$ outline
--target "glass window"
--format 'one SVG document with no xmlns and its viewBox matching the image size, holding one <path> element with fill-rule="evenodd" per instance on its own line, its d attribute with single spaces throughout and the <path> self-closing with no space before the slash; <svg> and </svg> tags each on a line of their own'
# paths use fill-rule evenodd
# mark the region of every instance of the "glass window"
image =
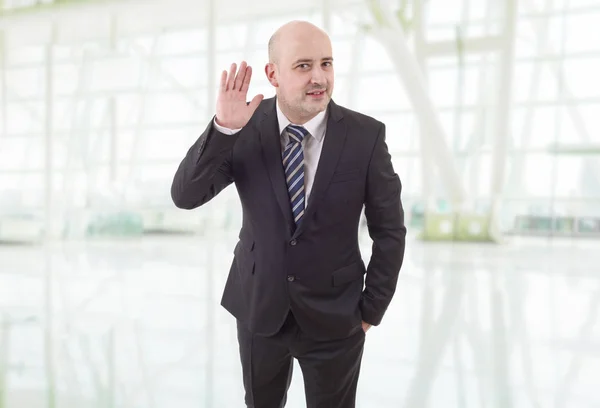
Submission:
<svg viewBox="0 0 600 408">
<path fill-rule="evenodd" d="M 89 68 L 93 73 L 90 79 L 89 88 L 95 91 L 104 90 L 135 89 L 148 78 L 149 71 L 149 66 L 148 61 L 135 57 L 123 57 L 112 59 L 99 59 L 94 61 Z M 156 76 L 151 76 L 153 81 Z"/>
<path fill-rule="evenodd" d="M 598 74 L 600 71 L 600 56 L 598 57 L 567 59 L 564 63 L 564 72 L 565 84 L 574 98 L 591 98 L 600 96 L 600 82 L 598 79 Z"/>
<path fill-rule="evenodd" d="M 418 197 L 422 196 L 422 170 L 420 157 L 411 157 L 400 155 L 392 155 L 392 163 L 395 171 L 398 175 L 402 184 L 402 194 L 403 198 L 408 197 Z M 410 211 L 407 207 L 405 210 Z"/>
<path fill-rule="evenodd" d="M 357 56 L 360 52 L 356 47 L 361 45 L 362 41 L 357 42 L 352 38 L 348 39 L 340 40 L 337 41 L 332 39 L 332 45 L 334 62 L 333 65 L 336 76 L 347 74 L 354 69 L 361 70 L 361 64 L 365 64 L 365 59 L 358 60 Z M 366 49 L 363 45 L 362 50 Z"/>
<path fill-rule="evenodd" d="M 600 44 L 598 40 L 600 37 L 600 9 L 593 11 L 589 11 L 585 13 L 568 15 L 566 18 L 566 34 L 565 38 L 566 44 L 566 49 L 571 52 L 600 51 Z M 596 0 L 596 5 L 599 5 Z"/>
<path fill-rule="evenodd" d="M 420 148 L 417 133 L 418 131 L 416 117 L 410 113 L 388 113 L 373 116 L 377 119 L 383 122 L 386 126 L 386 143 L 391 154 L 398 152 L 418 152 Z"/>
<path fill-rule="evenodd" d="M 391 74 L 373 75 L 361 75 L 358 81 L 357 88 L 356 109 L 366 112 L 373 113 L 377 111 L 391 111 L 410 108 L 410 104 L 407 95 L 396 74 L 390 73 Z"/>
<path fill-rule="evenodd" d="M 175 90 L 181 87 L 187 88 L 203 86 L 207 86 L 209 79 L 207 73 L 207 56 L 187 56 L 185 57 L 174 57 L 164 58 L 156 62 L 158 65 L 157 74 L 148 84 L 149 89 L 170 89 Z"/>
<path fill-rule="evenodd" d="M 586 142 L 585 137 L 575 125 L 574 116 L 576 121 L 579 121 L 580 115 L 579 110 L 577 106 L 573 106 L 569 107 L 563 107 L 559 109 L 560 115 L 560 123 L 558 143 L 573 144 L 573 143 L 582 144 Z M 583 123 L 584 127 L 585 123 Z"/>
<path fill-rule="evenodd" d="M 330 23 L 330 28 L 329 33 L 331 37 L 346 37 L 353 36 L 359 28 L 357 23 L 355 21 L 351 20 L 345 16 L 339 15 L 336 13 L 332 13 Z M 348 15 L 353 15 L 349 13 Z"/>
<path fill-rule="evenodd" d="M 314 7 L 311 12 L 285 14 L 217 25 L 215 72 L 208 72 L 206 28 L 175 29 L 164 32 L 152 30 L 153 21 L 139 21 L 127 16 L 119 20 L 117 55 L 108 54 L 107 38 L 89 39 L 76 44 L 58 45 L 54 48 L 53 119 L 53 160 L 58 191 L 65 188 L 79 206 L 85 203 L 86 194 L 101 194 L 110 181 L 110 120 L 108 108 L 111 96 L 116 101 L 117 163 L 119 182 L 130 182 L 142 189 L 158 189 L 168 202 L 168 188 L 154 185 L 168 186 L 181 159 L 206 126 L 214 112 L 216 101 L 207 101 L 209 83 L 217 87 L 221 71 L 244 59 L 255 68 L 248 99 L 259 93 L 271 98 L 276 92 L 264 76 L 268 39 L 278 27 L 292 19 L 306 19 L 322 26 L 322 8 Z M 506 183 L 522 183 L 526 195 L 521 208 L 550 212 L 549 196 L 555 195 L 555 201 L 589 199 L 581 209 L 594 209 L 589 198 L 600 196 L 598 157 L 549 153 L 548 147 L 556 142 L 572 145 L 600 144 L 600 81 L 596 80 L 600 69 L 600 42 L 600 9 L 593 10 L 594 0 L 555 0 L 554 10 L 578 9 L 566 15 L 543 16 L 544 11 L 520 9 L 513 82 L 507 175 L 519 152 L 525 156 L 523 171 Z M 332 12 L 330 30 L 334 50 L 336 81 L 334 101 L 385 122 L 388 147 L 407 196 L 418 198 L 422 193 L 421 139 L 415 109 L 387 49 L 373 36 L 362 31 L 354 16 L 365 17 L 365 2 L 350 5 L 343 14 Z M 498 51 L 465 56 L 462 69 L 456 54 L 428 59 L 426 90 L 435 107 L 435 115 L 442 125 L 444 141 L 452 153 L 466 185 L 484 200 L 491 194 L 492 158 L 499 79 Z M 18 191 L 18 202 L 42 207 L 44 196 L 44 97 L 45 82 L 44 45 L 17 45 L 20 31 L 10 32 L 7 55 L 9 94 L 6 115 L 0 118 L 10 137 L 0 138 L 0 196 L 5 203 L 8 190 Z M 484 1 L 430 0 L 425 8 L 427 40 L 455 42 L 458 24 L 467 37 L 498 33 L 503 23 L 500 8 Z M 431 182 L 440 194 L 445 186 L 437 169 Z M 562 64 L 560 51 L 564 40 L 566 61 Z M 564 94 L 559 94 L 560 76 L 564 79 Z M 486 13 L 492 14 L 491 22 L 484 21 Z M 508 186 L 506 192 L 515 192 L 514 186 Z M 75 33 L 71 27 L 61 34 Z M 471 21 L 461 22 L 465 14 Z"/>
<path fill-rule="evenodd" d="M 464 111 L 460 113 L 460 128 L 456 130 L 461 133 L 458 134 L 453 130 L 454 149 L 468 153 L 473 152 L 479 149 L 484 138 L 485 125 L 481 122 L 486 119 L 481 116 L 479 112 L 476 113 L 472 111 Z"/>
<path fill-rule="evenodd" d="M 22 98 L 39 97 L 44 94 L 45 88 L 45 69 L 40 67 L 30 67 L 24 68 L 10 69 L 6 70 L 6 78 L 7 84 L 11 87 L 13 98 Z"/>
<path fill-rule="evenodd" d="M 361 47 L 362 57 L 360 64 L 360 71 L 366 73 L 375 72 L 379 73 L 388 71 L 392 71 L 395 69 L 387 49 L 376 39 L 372 36 L 368 35 L 361 40 L 362 49 Z"/>
<path fill-rule="evenodd" d="M 547 198 L 552 194 L 553 186 L 553 180 L 552 176 L 554 169 L 554 157 L 548 154 L 533 153 L 526 155 L 523 171 L 522 180 L 525 191 L 527 191 L 528 196 L 537 197 L 542 197 Z"/>
<path fill-rule="evenodd" d="M 492 168 L 493 166 L 492 155 L 488 153 L 481 154 L 477 154 L 475 160 L 472 159 L 467 161 L 466 169 L 468 169 L 465 175 L 468 177 L 462 177 L 466 186 L 474 185 L 477 189 L 475 194 L 480 195 L 487 196 L 492 193 Z"/>
<path fill-rule="evenodd" d="M 558 196 L 567 197 L 576 197 L 581 195 L 582 185 L 582 163 L 583 165 L 582 157 L 565 155 L 563 156 L 554 156 L 554 159 L 556 168 L 553 175 L 554 194 Z"/>
<path fill-rule="evenodd" d="M 265 48 L 266 50 L 270 38 L 278 28 L 292 20 L 306 20 L 312 22 L 318 26 L 322 26 L 322 18 L 320 14 L 320 10 L 316 9 L 313 13 L 308 13 L 282 14 L 275 16 L 266 16 L 246 24 L 250 25 L 253 36 L 251 43 L 256 47 Z"/>
<path fill-rule="evenodd" d="M 45 110 L 43 102 L 35 102 L 29 101 L 25 103 L 11 102 L 9 101 L 6 108 L 7 112 L 7 130 L 8 134 L 21 134 L 25 135 L 33 133 L 41 133 L 44 128 L 44 118 Z"/>
<path fill-rule="evenodd" d="M 465 6 L 463 0 L 431 0 L 426 3 L 426 14 L 428 24 L 453 23 L 457 23 L 461 21 L 461 17 Z"/>
<path fill-rule="evenodd" d="M 161 55 L 167 55 L 182 54 L 194 52 L 201 52 L 207 50 L 207 30 L 204 28 L 199 28 L 197 29 L 181 30 L 166 32 L 161 35 L 159 40 L 157 53 Z M 150 50 L 149 46 L 147 49 Z"/>
<path fill-rule="evenodd" d="M 72 62 L 74 63 L 66 63 L 56 64 L 53 68 L 53 91 L 54 95 L 71 95 L 75 93 L 77 89 L 80 89 L 80 85 L 82 85 L 81 75 L 84 69 L 85 65 L 80 64 Z M 87 76 L 83 73 L 84 78 Z"/>
<path fill-rule="evenodd" d="M 465 3 L 465 7 L 468 7 L 468 17 L 469 21 L 482 19 L 486 18 L 487 13 L 492 15 L 493 11 L 489 10 L 490 2 L 486 1 L 470 1 Z"/>
<path fill-rule="evenodd" d="M 13 169 L 22 169 L 27 156 L 28 156 L 27 147 L 30 138 L 18 137 L 0 139 L 0 170 Z M 36 159 L 40 159 L 38 156 Z"/>
<path fill-rule="evenodd" d="M 580 119 L 582 124 L 587 132 L 590 142 L 598 144 L 600 141 L 600 103 L 591 103 L 589 104 L 580 104 L 573 106 L 567 110 L 569 118 L 569 122 L 563 121 L 563 125 L 566 128 L 561 134 L 571 128 L 571 125 L 574 125 L 572 114 L 576 114 Z"/>
<path fill-rule="evenodd" d="M 442 106 L 454 105 L 456 102 L 457 80 L 457 72 L 456 68 L 452 67 L 451 68 L 439 69 L 431 69 L 428 73 L 428 92 L 434 104 L 439 107 Z"/>
<path fill-rule="evenodd" d="M 142 161 L 163 160 L 167 159 L 179 162 L 185 155 L 193 142 L 199 137 L 201 133 L 208 124 L 208 122 L 194 127 L 189 126 L 185 127 L 158 129 L 148 129 L 143 132 L 140 139 L 142 142 L 138 144 L 139 151 L 137 157 Z"/>
<path fill-rule="evenodd" d="M 8 44 L 6 55 L 6 61 L 8 65 L 36 63 L 42 64 L 45 59 L 45 47 L 40 45 L 13 44 L 15 45 Z"/>
<path fill-rule="evenodd" d="M 253 45 L 253 31 L 249 29 L 252 25 L 252 23 L 241 24 L 239 23 L 232 23 L 234 24 L 220 25 L 216 26 L 216 48 L 217 52 L 234 50 L 247 49 L 249 45 Z"/>
<path fill-rule="evenodd" d="M 518 108 L 513 111 L 513 134 L 514 146 L 519 149 L 538 148 L 546 148 L 557 141 L 559 137 L 558 129 L 555 127 L 559 124 L 556 119 L 559 109 L 553 106 L 540 106 L 531 108 Z M 528 118 L 529 114 L 532 117 Z"/>
<path fill-rule="evenodd" d="M 514 80 L 514 87 L 513 85 L 514 95 L 513 100 L 518 102 L 542 100 L 544 101 L 551 100 L 555 100 L 557 97 L 558 81 L 555 68 L 547 62 L 516 62 L 513 78 Z"/>
<path fill-rule="evenodd" d="M 454 112 L 443 110 L 445 111 L 439 111 L 436 115 L 440 123 L 442 130 L 444 139 L 447 147 L 451 150 L 453 150 L 453 142 L 454 126 L 456 119 Z"/>
<path fill-rule="evenodd" d="M 37 205 L 41 205 L 42 201 L 37 201 L 41 194 L 44 183 L 44 176 L 40 173 L 10 173 L 0 172 L 0 188 L 2 188 L 2 194 L 0 194 L 0 199 L 3 207 L 10 205 L 11 208 L 17 209 L 22 205 L 28 206 Z"/>
<path fill-rule="evenodd" d="M 257 61 L 255 53 L 248 50 L 242 52 L 238 51 L 226 52 L 220 52 L 216 54 L 215 66 L 216 70 L 215 75 L 215 83 L 218 84 L 220 80 L 220 75 L 223 70 L 229 72 L 231 64 L 235 63 L 238 69 L 242 60 L 246 60 L 247 63 L 253 67 L 253 78 L 263 72 L 264 64 L 268 61 Z"/>
<path fill-rule="evenodd" d="M 201 113 L 198 111 L 198 107 L 193 105 L 192 103 L 180 94 L 176 93 L 165 93 L 161 94 L 154 94 L 146 96 L 144 117 L 143 122 L 147 124 L 170 123 L 185 122 L 196 120 Z"/>
<path fill-rule="evenodd" d="M 348 85 L 348 77 L 343 75 L 339 75 L 336 73 L 334 84 L 334 89 L 332 99 L 339 105 L 345 106 L 351 108 L 353 100 L 351 98 L 351 94 L 357 91 Z"/>
</svg>

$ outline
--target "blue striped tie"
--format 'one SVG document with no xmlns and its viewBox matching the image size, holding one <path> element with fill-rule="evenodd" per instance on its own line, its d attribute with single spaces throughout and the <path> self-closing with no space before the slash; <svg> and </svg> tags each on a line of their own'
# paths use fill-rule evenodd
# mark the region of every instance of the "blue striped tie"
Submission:
<svg viewBox="0 0 600 408">
<path fill-rule="evenodd" d="M 290 140 L 283 153 L 283 162 L 288 190 L 294 221 L 297 227 L 304 214 L 305 206 L 304 169 L 304 160 L 303 149 L 301 144 L 303 139 L 309 133 L 304 127 L 295 125 L 288 125 L 286 129 L 288 133 Z"/>
</svg>

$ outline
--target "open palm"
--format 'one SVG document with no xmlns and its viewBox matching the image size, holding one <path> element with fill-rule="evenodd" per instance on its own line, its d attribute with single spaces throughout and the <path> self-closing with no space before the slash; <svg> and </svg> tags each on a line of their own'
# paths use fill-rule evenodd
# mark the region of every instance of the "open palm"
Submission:
<svg viewBox="0 0 600 408">
<path fill-rule="evenodd" d="M 238 129 L 244 127 L 248 122 L 264 97 L 262 94 L 256 95 L 248 105 L 247 100 L 247 94 L 252 75 L 252 68 L 243 60 L 236 75 L 237 67 L 235 63 L 232 64 L 228 75 L 227 70 L 222 72 L 216 110 L 216 120 L 219 125 L 231 129 Z"/>
</svg>

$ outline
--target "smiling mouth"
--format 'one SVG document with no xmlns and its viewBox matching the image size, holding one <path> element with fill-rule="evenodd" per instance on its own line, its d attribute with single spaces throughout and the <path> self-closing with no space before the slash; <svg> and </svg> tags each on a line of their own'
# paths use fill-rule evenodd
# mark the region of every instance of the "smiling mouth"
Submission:
<svg viewBox="0 0 600 408">
<path fill-rule="evenodd" d="M 315 90 L 317 91 L 312 91 L 307 93 L 307 95 L 314 96 L 321 96 L 325 94 L 325 90 Z"/>
</svg>

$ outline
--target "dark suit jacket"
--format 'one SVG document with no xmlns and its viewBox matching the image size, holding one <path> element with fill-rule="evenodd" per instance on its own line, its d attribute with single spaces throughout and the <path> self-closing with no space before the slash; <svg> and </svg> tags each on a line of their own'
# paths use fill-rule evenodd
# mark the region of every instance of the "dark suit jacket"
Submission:
<svg viewBox="0 0 600 408">
<path fill-rule="evenodd" d="M 361 328 L 361 319 L 373 325 L 380 323 L 395 291 L 399 272 L 403 261 L 406 231 L 401 200 L 401 183 L 393 168 L 385 140 L 385 125 L 375 119 L 339 106 L 331 101 L 328 108 L 327 131 L 308 206 L 299 227 L 295 229 L 284 176 L 278 123 L 274 98 L 263 100 L 247 125 L 236 135 L 228 135 L 218 132 L 211 123 L 187 153 L 174 176 L 171 193 L 175 205 L 180 208 L 193 209 L 205 204 L 231 183 L 235 183 L 242 205 L 243 221 L 221 304 L 255 334 L 268 335 L 276 333 L 285 320 L 290 308 L 303 331 L 316 339 L 331 339 L 345 337 Z M 363 205 L 370 235 L 373 240 L 372 256 L 366 269 L 359 250 L 358 231 Z"/>
</svg>

